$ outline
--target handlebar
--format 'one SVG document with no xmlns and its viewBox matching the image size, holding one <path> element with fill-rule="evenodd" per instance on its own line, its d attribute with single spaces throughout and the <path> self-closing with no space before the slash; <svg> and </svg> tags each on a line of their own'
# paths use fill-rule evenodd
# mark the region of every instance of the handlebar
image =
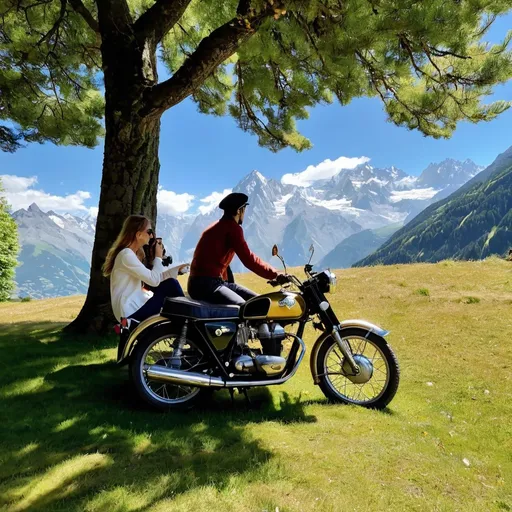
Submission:
<svg viewBox="0 0 512 512">
<path fill-rule="evenodd" d="M 267 281 L 267 283 L 274 287 L 281 286 L 292 282 L 292 280 L 291 276 L 284 274 L 280 274 L 277 279 Z"/>
<path fill-rule="evenodd" d="M 287 287 L 286 285 L 292 284 L 300 287 L 301 283 L 294 275 L 288 274 L 280 274 L 277 279 L 267 281 L 267 283 L 274 287 L 283 286 L 283 287 Z"/>
</svg>

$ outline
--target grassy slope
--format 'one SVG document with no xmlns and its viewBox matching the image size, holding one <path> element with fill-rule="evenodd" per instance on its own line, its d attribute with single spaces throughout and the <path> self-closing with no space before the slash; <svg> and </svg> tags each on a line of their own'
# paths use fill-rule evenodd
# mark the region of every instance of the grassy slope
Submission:
<svg viewBox="0 0 512 512">
<path fill-rule="evenodd" d="M 132 398 L 125 370 L 115 367 L 115 338 L 93 341 L 62 338 L 58 329 L 76 314 L 84 298 L 76 297 L 0 305 L 0 510 L 157 511 L 221 510 L 226 511 L 405 511 L 483 511 L 512 509 L 512 382 L 512 263 L 496 259 L 483 261 L 350 269 L 338 272 L 339 286 L 333 302 L 340 318 L 364 317 L 393 331 L 389 338 L 402 365 L 402 382 L 397 396 L 385 413 L 351 407 L 327 405 L 310 378 L 307 360 L 293 380 L 281 387 L 250 392 L 255 402 L 250 410 L 239 396 L 233 409 L 224 393 L 218 393 L 210 409 L 181 415 L 161 415 L 142 409 Z M 239 275 L 240 282 L 262 291 L 267 289 L 262 279 Z M 316 335 L 307 330 L 306 341 L 310 347 Z"/>
</svg>

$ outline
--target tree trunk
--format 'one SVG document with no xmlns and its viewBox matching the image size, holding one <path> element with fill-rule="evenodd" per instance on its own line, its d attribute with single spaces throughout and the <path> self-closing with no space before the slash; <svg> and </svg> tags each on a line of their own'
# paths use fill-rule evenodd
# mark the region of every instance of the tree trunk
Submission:
<svg viewBox="0 0 512 512">
<path fill-rule="evenodd" d="M 65 330 L 74 333 L 105 333 L 115 323 L 110 300 L 110 281 L 102 275 L 102 267 L 109 249 L 119 233 L 126 217 L 132 214 L 143 214 L 156 222 L 156 199 L 160 164 L 158 156 L 160 128 L 160 115 L 147 116 L 141 113 L 145 106 L 143 96 L 147 89 L 158 82 L 156 66 L 156 45 L 145 39 L 138 39 L 131 27 L 131 16 L 125 2 L 98 2 L 99 26 L 102 42 L 101 47 L 105 89 L 105 144 L 101 188 L 95 238 L 92 256 L 90 280 L 86 301 L 78 316 Z"/>
<path fill-rule="evenodd" d="M 115 322 L 111 307 L 109 283 L 109 279 L 103 277 L 101 269 L 109 249 L 119 233 L 126 217 L 132 214 L 143 214 L 156 221 L 156 199 L 159 169 L 158 148 L 159 143 L 160 119 L 142 119 L 132 114 L 130 119 L 124 119 L 115 112 L 109 112 L 106 117 L 107 128 L 99 208 L 91 266 L 90 282 L 86 301 L 78 317 L 65 330 L 69 332 L 90 333 L 105 333 Z"/>
</svg>

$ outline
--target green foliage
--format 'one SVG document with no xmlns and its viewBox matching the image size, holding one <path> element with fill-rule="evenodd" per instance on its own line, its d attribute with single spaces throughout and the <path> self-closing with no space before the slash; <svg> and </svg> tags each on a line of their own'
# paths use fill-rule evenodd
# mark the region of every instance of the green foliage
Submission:
<svg viewBox="0 0 512 512">
<path fill-rule="evenodd" d="M 50 141 L 56 144 L 95 146 L 103 130 L 100 120 L 103 116 L 104 103 L 96 75 L 100 69 L 99 44 L 95 36 L 88 28 L 84 20 L 68 4 L 54 1 L 39 2 L 0 0 L 1 19 L 0 58 L 0 119 L 10 125 L 0 127 L 0 149 L 13 152 L 25 142 L 39 142 Z"/>
<path fill-rule="evenodd" d="M 375 96 L 381 99 L 391 122 L 436 137 L 450 137 L 459 120 L 482 121 L 491 120 L 510 106 L 502 100 L 486 105 L 481 100 L 491 93 L 493 86 L 504 82 L 512 76 L 512 60 L 508 45 L 511 34 L 500 45 L 488 46 L 483 40 L 492 20 L 511 9 L 510 0 L 481 0 L 412 2 L 408 0 L 382 0 L 314 1 L 292 0 L 214 1 L 192 0 L 177 22 L 164 31 L 160 55 L 172 76 L 183 70 L 184 64 L 193 60 L 195 69 L 209 68 L 206 55 L 211 59 L 227 45 L 232 49 L 226 61 L 217 63 L 197 81 L 185 72 L 179 86 L 190 94 L 201 112 L 216 115 L 231 114 L 241 129 L 256 134 L 261 145 L 276 151 L 288 146 L 301 150 L 310 148 L 310 141 L 298 132 L 296 121 L 308 118 L 308 108 L 337 99 L 344 106 L 356 97 Z M 58 1 L 0 0 L 2 37 L 0 41 L 0 119 L 11 123 L 0 128 L 0 148 L 12 152 L 23 142 L 51 140 L 56 143 L 94 145 L 102 131 L 99 121 L 103 114 L 103 102 L 97 77 L 102 68 L 100 45 L 107 49 L 114 43 L 110 33 L 97 34 L 82 15 L 86 7 L 95 25 L 98 14 L 95 1 Z M 156 4 L 150 0 L 128 0 L 129 15 L 135 21 Z M 218 34 L 219 27 L 245 27 L 234 45 Z M 254 27 L 240 12 L 247 12 L 252 21 L 259 15 L 263 21 Z M 153 21 L 154 25 L 165 24 L 163 16 Z M 105 0 L 102 5 L 113 5 L 112 0 Z"/>
<path fill-rule="evenodd" d="M 492 119 L 509 107 L 509 103 L 500 101 L 487 105 L 481 105 L 482 98 L 489 94 L 493 85 L 508 80 L 512 74 L 512 60 L 507 48 L 510 34 L 502 44 L 490 47 L 481 41 L 494 17 L 511 9 L 508 1 L 460 2 L 455 6 L 443 0 L 425 2 L 352 0 L 347 2 L 283 2 L 284 7 L 238 50 L 233 68 L 234 82 L 230 89 L 228 69 L 222 67 L 195 97 L 202 112 L 223 113 L 226 107 L 242 129 L 256 133 L 261 144 L 275 151 L 289 145 L 299 150 L 310 148 L 310 142 L 297 132 L 295 120 L 308 118 L 308 108 L 320 103 L 330 103 L 335 96 L 343 106 L 358 96 L 376 96 L 380 98 L 392 122 L 434 137 L 449 137 L 460 120 L 467 119 L 473 122 Z M 189 13 L 164 41 L 165 59 L 171 73 L 176 71 L 189 53 L 196 48 L 204 35 L 228 19 L 234 8 L 234 2 L 225 2 L 221 8 L 203 7 L 204 2 L 195 1 Z"/>
<path fill-rule="evenodd" d="M 3 190 L 0 183 L 0 301 L 5 301 L 9 299 L 14 286 L 14 280 L 15 268 L 17 264 L 17 256 L 19 248 L 18 243 L 18 235 L 16 223 L 9 213 L 7 203 L 5 199 L 1 194 Z"/>
<path fill-rule="evenodd" d="M 477 175 L 474 180 L 447 198 L 429 207 L 393 236 L 376 251 L 356 264 L 356 266 L 418 262 L 436 262 L 447 258 L 454 259 L 474 260 L 486 258 L 491 255 L 505 256 L 512 244 L 512 147 L 500 157 L 502 159 L 488 168 L 493 171 L 490 175 L 487 170 L 483 171 L 484 176 Z"/>
<path fill-rule="evenodd" d="M 31 297 L 29 296 L 24 296 L 26 297 L 21 297 L 20 300 L 22 302 L 29 302 L 31 301 Z"/>
<path fill-rule="evenodd" d="M 415 292 L 417 295 L 424 296 L 430 296 L 430 293 L 428 289 L 426 288 L 420 288 L 415 291 Z"/>
</svg>

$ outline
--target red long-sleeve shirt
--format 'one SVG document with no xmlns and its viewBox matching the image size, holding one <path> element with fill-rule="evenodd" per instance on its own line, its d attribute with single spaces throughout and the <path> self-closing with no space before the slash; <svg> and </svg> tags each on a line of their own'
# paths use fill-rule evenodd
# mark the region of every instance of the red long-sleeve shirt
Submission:
<svg viewBox="0 0 512 512">
<path fill-rule="evenodd" d="M 235 220 L 222 218 L 204 230 L 196 247 L 191 264 L 190 276 L 217 277 L 227 280 L 227 268 L 236 254 L 245 266 L 259 276 L 266 279 L 275 279 L 278 273 L 273 267 L 264 262 L 250 250 L 244 238 L 242 227 Z"/>
</svg>

